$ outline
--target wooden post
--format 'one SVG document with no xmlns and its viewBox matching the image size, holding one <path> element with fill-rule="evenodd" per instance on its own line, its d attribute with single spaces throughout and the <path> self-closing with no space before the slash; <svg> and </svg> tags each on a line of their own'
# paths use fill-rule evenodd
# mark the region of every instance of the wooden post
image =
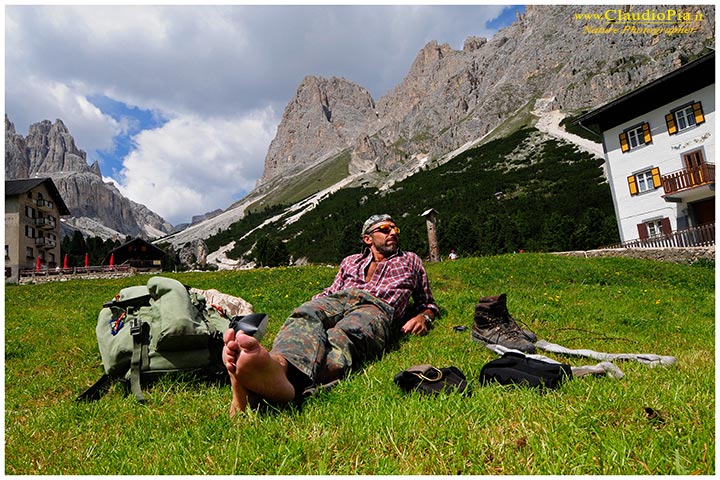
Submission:
<svg viewBox="0 0 720 480">
<path fill-rule="evenodd" d="M 426 218 L 426 224 L 428 235 L 430 262 L 438 262 L 440 259 L 439 248 L 436 233 L 436 217 L 438 212 L 434 209 L 431 208 L 420 215 Z"/>
</svg>

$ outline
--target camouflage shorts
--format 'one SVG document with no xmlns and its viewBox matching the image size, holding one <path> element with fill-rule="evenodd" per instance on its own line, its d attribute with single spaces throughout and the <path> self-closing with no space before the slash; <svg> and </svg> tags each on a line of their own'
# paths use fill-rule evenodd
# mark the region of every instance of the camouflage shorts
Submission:
<svg viewBox="0 0 720 480">
<path fill-rule="evenodd" d="M 281 355 L 293 366 L 310 379 L 310 384 L 321 384 L 340 378 L 363 363 L 379 356 L 393 340 L 395 327 L 393 323 L 393 308 L 384 302 L 359 289 L 349 289 L 308 301 L 293 311 L 276 336 L 271 353 Z"/>
</svg>

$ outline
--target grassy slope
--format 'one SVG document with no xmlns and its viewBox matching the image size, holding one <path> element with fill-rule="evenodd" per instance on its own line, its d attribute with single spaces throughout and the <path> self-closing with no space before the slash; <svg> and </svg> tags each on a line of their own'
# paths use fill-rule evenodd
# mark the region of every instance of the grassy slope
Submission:
<svg viewBox="0 0 720 480">
<path fill-rule="evenodd" d="M 408 339 L 382 359 L 352 375 L 333 390 L 308 401 L 302 410 L 247 415 L 232 420 L 226 415 L 230 387 L 167 380 L 148 390 L 148 404 L 140 406 L 118 386 L 96 404 L 75 404 L 73 398 L 101 375 L 94 331 L 98 308 L 122 287 L 147 282 L 147 277 L 6 287 L 5 363 L 5 466 L 7 474 L 653 474 L 715 473 L 714 321 L 714 269 L 628 259 L 579 259 L 537 254 L 462 259 L 427 266 L 443 316 L 430 336 Z M 510 312 L 543 338 L 569 347 L 611 352 L 650 352 L 678 357 L 675 367 L 652 369 L 633 361 L 618 364 L 627 376 L 623 379 L 579 378 L 548 394 L 477 384 L 479 370 L 494 354 L 451 327 L 471 324 L 474 304 L 480 296 L 507 292 Z M 214 288 L 244 297 L 271 318 L 267 344 L 291 309 L 331 282 L 336 270 L 332 266 L 170 275 L 198 288 Z M 466 374 L 474 391 L 472 397 L 421 398 L 402 394 L 391 381 L 395 373 L 416 363 L 457 366 Z M 664 412 L 665 423 L 653 423 L 645 416 L 645 406 Z M 592 360 L 548 355 L 574 365 L 596 363 Z"/>
<path fill-rule="evenodd" d="M 291 205 L 303 199 L 335 184 L 348 176 L 348 168 L 350 160 L 350 153 L 346 151 L 306 170 L 300 175 L 278 180 L 283 186 L 249 207 L 247 212 L 257 212 L 268 206 L 285 205 Z"/>
</svg>

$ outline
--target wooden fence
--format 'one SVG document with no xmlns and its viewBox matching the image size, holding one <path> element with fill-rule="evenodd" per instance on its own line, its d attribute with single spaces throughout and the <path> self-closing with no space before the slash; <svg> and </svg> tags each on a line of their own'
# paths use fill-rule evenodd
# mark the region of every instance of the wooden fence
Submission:
<svg viewBox="0 0 720 480">
<path fill-rule="evenodd" d="M 677 231 L 667 235 L 663 235 L 642 239 L 633 240 L 609 246 L 603 248 L 654 248 L 687 247 L 703 247 L 715 245 L 715 223 L 709 223 L 697 227 L 693 227 Z"/>
</svg>

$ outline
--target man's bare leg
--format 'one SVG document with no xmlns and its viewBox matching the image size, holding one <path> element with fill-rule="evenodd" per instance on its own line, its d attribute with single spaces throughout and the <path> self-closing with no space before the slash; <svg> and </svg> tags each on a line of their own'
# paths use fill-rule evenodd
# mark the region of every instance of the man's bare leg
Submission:
<svg viewBox="0 0 720 480">
<path fill-rule="evenodd" d="M 225 346 L 223 350 L 223 359 L 231 379 L 232 398 L 229 415 L 234 416 L 238 411 L 244 411 L 247 406 L 249 394 L 255 393 L 268 400 L 279 402 L 290 402 L 295 396 L 295 390 L 287 377 L 288 364 L 282 356 L 272 355 L 253 337 L 241 333 L 237 334 L 230 328 L 224 335 Z"/>
</svg>

